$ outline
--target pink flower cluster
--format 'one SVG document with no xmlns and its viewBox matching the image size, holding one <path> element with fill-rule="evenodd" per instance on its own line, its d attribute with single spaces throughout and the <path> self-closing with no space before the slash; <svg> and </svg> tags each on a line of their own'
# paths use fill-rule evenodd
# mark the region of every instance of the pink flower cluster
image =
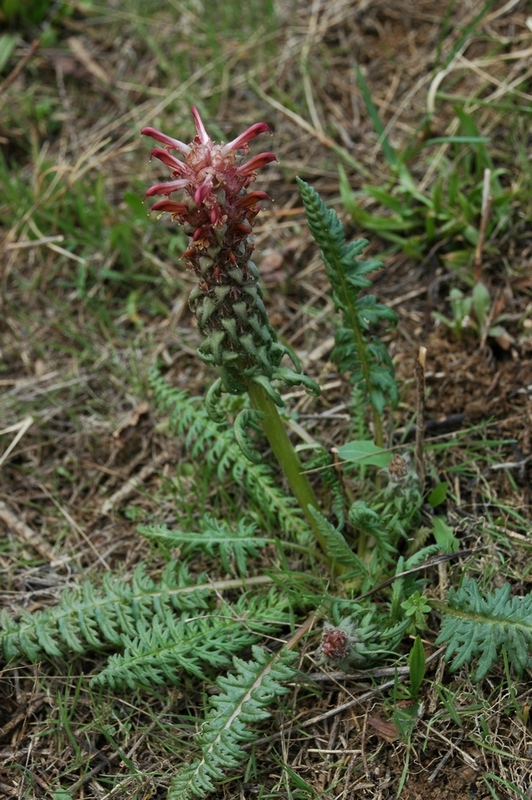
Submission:
<svg viewBox="0 0 532 800">
<path fill-rule="evenodd" d="M 191 107 L 197 134 L 189 145 L 150 127 L 144 127 L 140 133 L 151 137 L 165 147 L 153 149 L 151 154 L 171 169 L 172 181 L 152 185 L 145 196 L 163 195 L 169 198 L 174 192 L 183 191 L 186 198 L 185 202 L 168 199 L 154 203 L 153 210 L 168 212 L 192 235 L 192 248 L 204 249 L 219 244 L 220 238 L 217 232 L 225 226 L 230 228 L 224 237 L 226 250 L 249 234 L 254 219 L 259 210 L 257 203 L 269 196 L 263 191 L 246 192 L 247 187 L 255 180 L 256 170 L 277 159 L 272 152 L 264 152 L 246 161 L 239 161 L 236 151 L 249 152 L 248 142 L 260 134 L 269 131 L 268 126 L 262 122 L 254 124 L 243 133 L 227 144 L 214 144 L 208 135 L 196 107 Z M 170 151 L 176 151 L 183 156 L 183 160 L 176 158 Z M 233 266 L 234 260 L 227 254 L 226 258 Z M 186 257 L 191 259 L 194 254 L 187 251 Z M 218 264 L 220 270 L 224 264 Z"/>
<path fill-rule="evenodd" d="M 154 139 L 162 146 L 154 149 L 151 154 L 171 170 L 171 180 L 148 188 L 147 196 L 161 195 L 166 198 L 155 203 L 153 210 L 170 213 L 190 239 L 184 254 L 187 267 L 195 273 L 198 283 L 191 293 L 189 303 L 195 314 L 200 332 L 206 337 L 196 352 L 203 361 L 220 369 L 220 375 L 207 396 L 208 407 L 214 418 L 217 414 L 216 405 L 222 391 L 237 394 L 247 391 L 250 383 L 260 383 L 277 405 L 283 405 L 282 398 L 270 383 L 278 379 L 289 385 L 304 385 L 314 392 L 320 391 L 313 381 L 301 375 L 298 360 L 289 349 L 277 341 L 276 333 L 270 324 L 261 289 L 259 272 L 252 259 L 254 248 L 252 228 L 262 200 L 269 198 L 265 191 L 248 191 L 258 169 L 277 159 L 272 152 L 264 152 L 248 160 L 242 159 L 249 151 L 249 142 L 261 133 L 270 132 L 266 123 L 256 123 L 229 143 L 216 144 L 209 138 L 196 107 L 191 107 L 197 134 L 189 145 L 152 128 L 142 128 L 142 133 Z M 297 371 L 280 364 L 285 355 L 290 358 Z M 181 199 L 171 199 L 175 192 L 181 192 Z"/>
</svg>

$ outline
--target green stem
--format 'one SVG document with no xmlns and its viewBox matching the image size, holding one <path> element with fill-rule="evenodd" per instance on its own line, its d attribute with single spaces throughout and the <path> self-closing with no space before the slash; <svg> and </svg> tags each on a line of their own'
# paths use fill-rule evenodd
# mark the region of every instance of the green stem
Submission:
<svg viewBox="0 0 532 800">
<path fill-rule="evenodd" d="M 354 308 L 350 302 L 345 310 L 346 319 L 348 319 L 355 338 L 356 346 L 356 351 L 358 355 L 364 380 L 365 386 L 369 395 L 371 384 L 371 369 L 366 350 L 366 343 Z M 374 424 L 374 433 L 375 443 L 380 449 L 384 448 L 384 437 L 381 417 L 370 401 Z M 341 281 L 344 286 L 344 295 L 349 298 L 349 291 L 341 266 L 337 269 Z"/>
<path fill-rule="evenodd" d="M 309 510 L 309 505 L 319 511 L 319 504 L 312 488 L 304 472 L 299 458 L 287 434 L 282 422 L 276 405 L 261 386 L 249 381 L 248 386 L 249 397 L 254 408 L 264 414 L 261 424 L 269 443 L 294 494 L 324 553 L 326 553 L 326 543 L 314 519 Z"/>
</svg>

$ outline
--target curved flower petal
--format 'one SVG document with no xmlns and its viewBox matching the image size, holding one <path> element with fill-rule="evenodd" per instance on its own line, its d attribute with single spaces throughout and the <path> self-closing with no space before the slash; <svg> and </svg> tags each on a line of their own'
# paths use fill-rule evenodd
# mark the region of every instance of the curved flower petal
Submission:
<svg viewBox="0 0 532 800">
<path fill-rule="evenodd" d="M 210 142 L 210 138 L 207 133 L 200 116 L 198 111 L 196 107 L 192 105 L 191 110 L 193 115 L 196 128 L 199 138 L 200 142 L 205 145 Z"/>
<path fill-rule="evenodd" d="M 194 200 L 197 206 L 200 206 L 203 201 L 211 194 L 213 180 L 210 174 L 201 185 L 197 189 L 194 195 Z"/>
<path fill-rule="evenodd" d="M 222 153 L 225 153 L 231 150 L 235 150 L 242 149 L 247 143 L 249 141 L 262 133 L 266 132 L 271 133 L 269 126 L 266 123 L 260 122 L 251 126 L 245 131 L 233 140 L 230 142 L 222 146 Z"/>
<path fill-rule="evenodd" d="M 159 201 L 152 206 L 152 211 L 160 211 L 167 212 L 171 213 L 173 217 L 181 216 L 188 213 L 188 208 L 187 204 L 166 200 L 162 200 L 164 201 Z"/>
<path fill-rule="evenodd" d="M 153 196 L 158 194 L 165 195 L 169 195 L 173 192 L 185 188 L 189 185 L 189 181 L 186 179 L 179 179 L 177 180 L 154 185 L 147 190 L 145 196 Z"/>
<path fill-rule="evenodd" d="M 277 161 L 275 154 L 268 152 L 264 152 L 252 158 L 248 161 L 240 165 L 236 169 L 237 173 L 242 176 L 250 176 L 258 169 L 267 164 L 273 161 Z"/>
<path fill-rule="evenodd" d="M 220 205 L 217 204 L 211 208 L 210 215 L 210 220 L 214 228 L 218 228 L 221 226 L 226 218 Z"/>
<path fill-rule="evenodd" d="M 177 150 L 186 155 L 190 152 L 190 146 L 161 132 L 156 129 L 149 127 L 145 127 L 141 129 L 141 134 L 151 137 L 170 148 Z"/>
<path fill-rule="evenodd" d="M 266 199 L 270 199 L 270 196 L 266 192 L 257 190 L 248 193 L 244 196 L 239 198 L 235 203 L 235 206 L 240 208 L 247 209 L 253 207 L 256 203 Z"/>
<path fill-rule="evenodd" d="M 187 171 L 187 167 L 183 163 L 173 156 L 166 150 L 160 148 L 156 148 L 151 152 L 151 156 L 161 160 L 166 165 L 176 172 L 184 175 Z"/>
<path fill-rule="evenodd" d="M 208 243 L 212 236 L 212 228 L 208 225 L 204 225 L 196 229 L 192 237 L 192 242 L 195 244 Z"/>
</svg>

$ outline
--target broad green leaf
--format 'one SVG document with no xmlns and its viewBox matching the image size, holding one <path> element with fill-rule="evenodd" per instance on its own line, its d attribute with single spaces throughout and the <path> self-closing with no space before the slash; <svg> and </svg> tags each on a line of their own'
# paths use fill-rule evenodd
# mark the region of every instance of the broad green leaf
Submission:
<svg viewBox="0 0 532 800">
<path fill-rule="evenodd" d="M 344 444 L 338 450 L 338 455 L 342 460 L 355 462 L 359 465 L 370 465 L 382 468 L 387 467 L 391 460 L 393 454 L 388 450 L 384 450 L 375 445 L 373 441 L 361 440 L 357 440 Z"/>
<path fill-rule="evenodd" d="M 442 481 L 436 486 L 430 494 L 428 498 L 428 502 L 431 507 L 435 508 L 440 505 L 444 502 L 446 498 L 449 485 L 447 481 Z"/>
<path fill-rule="evenodd" d="M 369 213 L 354 203 L 349 211 L 354 221 L 366 228 L 376 231 L 405 231 L 415 229 L 420 224 L 415 220 L 408 221 L 393 215 L 391 216 L 380 216 Z"/>
<path fill-rule="evenodd" d="M 405 202 L 380 187 L 372 187 L 368 185 L 364 185 L 363 189 L 365 193 L 381 203 L 395 213 L 401 218 L 405 216 L 412 216 L 413 212 L 405 206 Z"/>
<path fill-rule="evenodd" d="M 458 551 L 460 546 L 459 540 L 454 536 L 453 529 L 445 521 L 443 517 L 435 517 L 433 520 L 433 532 L 435 540 L 442 548 L 446 553 L 453 553 Z"/>
</svg>

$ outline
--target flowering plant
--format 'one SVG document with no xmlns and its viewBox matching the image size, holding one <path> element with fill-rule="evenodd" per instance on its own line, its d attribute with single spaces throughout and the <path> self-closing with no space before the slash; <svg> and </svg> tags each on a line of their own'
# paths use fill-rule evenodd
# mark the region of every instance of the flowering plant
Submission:
<svg viewBox="0 0 532 800">
<path fill-rule="evenodd" d="M 188 145 L 149 126 L 140 131 L 165 146 L 153 149 L 152 155 L 171 169 L 172 181 L 152 185 L 146 196 L 163 195 L 166 199 L 154 203 L 153 210 L 170 213 L 190 238 L 184 256 L 187 267 L 195 273 L 198 282 L 189 299 L 201 332 L 206 338 L 197 352 L 203 361 L 219 368 L 219 376 L 206 396 L 207 409 L 215 420 L 223 420 L 218 404 L 223 391 L 233 394 L 248 393 L 252 407 L 239 412 L 234 422 L 235 437 L 244 454 L 252 461 L 260 462 L 263 457 L 248 444 L 247 428 L 261 425 L 301 508 L 323 549 L 326 545 L 311 509 L 318 509 L 317 500 L 279 417 L 277 407 L 284 407 L 284 401 L 271 382 L 276 379 L 287 385 L 303 385 L 317 395 L 320 390 L 316 383 L 302 373 L 298 358 L 285 346 L 278 342 L 264 305 L 258 270 L 252 259 L 254 247 L 252 232 L 253 223 L 260 209 L 259 203 L 269 196 L 263 191 L 246 191 L 255 180 L 257 169 L 277 159 L 272 152 L 264 152 L 244 162 L 238 152 L 249 153 L 248 142 L 270 128 L 263 122 L 256 123 L 229 143 L 215 144 L 208 135 L 196 107 L 191 107 L 197 134 Z M 184 192 L 184 200 L 178 201 L 169 198 L 176 191 Z M 291 359 L 294 369 L 280 364 L 286 354 Z M 176 157 L 171 151 L 181 153 L 183 161 Z"/>
<path fill-rule="evenodd" d="M 168 198 L 154 203 L 153 210 L 169 213 L 191 239 L 184 255 L 187 267 L 197 276 L 198 284 L 191 294 L 190 304 L 195 313 L 199 329 L 206 338 L 197 353 L 204 361 L 219 368 L 220 376 L 209 393 L 208 406 L 215 417 L 219 416 L 216 402 L 222 391 L 236 394 L 248 391 L 251 383 L 262 387 L 276 405 L 283 406 L 283 401 L 270 382 L 276 378 L 289 385 L 302 384 L 315 393 L 319 393 L 318 385 L 300 373 L 300 365 L 294 353 L 278 342 L 264 306 L 258 270 L 252 259 L 254 248 L 252 228 L 262 200 L 268 199 L 267 192 L 247 189 L 256 180 L 256 170 L 277 159 L 273 152 L 263 152 L 246 161 L 241 158 L 249 152 L 249 141 L 270 129 L 264 122 L 256 123 L 227 144 L 215 144 L 207 133 L 197 109 L 192 107 L 197 134 L 188 145 L 149 126 L 140 131 L 163 145 L 152 150 L 152 155 L 172 170 L 172 181 L 153 185 L 147 190 L 146 196 L 162 195 Z M 284 355 L 289 356 L 296 370 L 280 366 Z M 176 192 L 183 192 L 184 200 L 177 201 L 169 197 Z M 182 161 L 170 151 L 181 153 Z"/>
</svg>

